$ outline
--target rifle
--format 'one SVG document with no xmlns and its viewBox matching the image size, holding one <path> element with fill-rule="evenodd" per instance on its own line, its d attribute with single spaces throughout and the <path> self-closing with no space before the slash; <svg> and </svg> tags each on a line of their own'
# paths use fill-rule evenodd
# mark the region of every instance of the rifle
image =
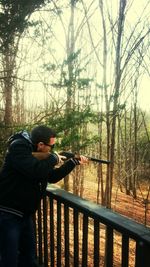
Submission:
<svg viewBox="0 0 150 267">
<path fill-rule="evenodd" d="M 66 159 L 75 158 L 79 159 L 80 161 L 80 155 L 79 155 L 76 153 L 69 152 L 67 151 L 62 151 L 64 152 L 60 152 L 59 154 L 66 157 Z M 108 160 L 99 159 L 92 157 L 88 156 L 84 156 L 87 158 L 91 161 L 103 164 L 109 164 L 112 163 Z"/>
<path fill-rule="evenodd" d="M 79 155 L 76 153 L 71 152 L 67 151 L 63 151 L 57 154 L 60 154 L 58 155 L 65 156 L 66 158 L 65 160 L 72 158 L 76 158 L 80 160 L 80 155 Z M 37 152 L 33 152 L 32 155 L 38 159 L 41 160 L 46 159 L 50 154 L 51 153 Z M 99 159 L 88 156 L 84 156 L 87 158 L 91 161 L 103 164 L 109 164 L 112 163 L 108 160 Z"/>
</svg>

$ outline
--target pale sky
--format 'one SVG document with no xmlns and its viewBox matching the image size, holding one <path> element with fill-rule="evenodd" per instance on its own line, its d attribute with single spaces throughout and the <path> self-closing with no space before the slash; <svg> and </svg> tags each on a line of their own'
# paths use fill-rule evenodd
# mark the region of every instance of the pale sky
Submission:
<svg viewBox="0 0 150 267">
<path fill-rule="evenodd" d="M 141 84 L 139 92 L 139 104 L 144 111 L 146 111 L 150 112 L 150 77 L 147 76 L 143 78 L 143 82 L 141 82 Z"/>
<path fill-rule="evenodd" d="M 143 78 L 140 84 L 139 91 L 139 96 L 138 98 L 139 104 L 143 110 L 145 110 L 150 111 L 149 98 L 150 100 L 150 88 L 149 90 L 150 78 L 148 74 L 148 72 Z M 141 1 L 135 0 L 127 0 L 129 7 L 130 5 L 129 13 L 128 18 L 128 22 L 131 26 L 132 29 L 132 27 L 138 16 L 139 19 L 142 15 L 143 9 L 150 1 L 148 0 L 139 0 Z M 29 96 L 28 98 L 33 105 L 33 102 L 37 103 L 37 104 L 42 102 L 41 97 L 44 93 L 40 94 L 40 86 L 42 86 L 38 83 L 32 84 L 33 88 L 33 96 L 32 98 L 30 94 L 31 92 L 31 87 L 30 90 Z M 59 23 L 57 27 L 55 25 L 55 30 L 57 29 L 56 33 L 56 37 L 58 37 L 58 39 L 62 44 L 64 43 L 64 39 L 62 37 L 62 26 L 61 28 Z M 60 56 L 63 50 L 61 50 L 59 44 L 55 45 L 56 52 L 56 56 L 60 57 L 59 56 L 60 53 Z M 145 10 L 144 17 L 149 16 L 150 12 L 150 3 Z M 113 10 L 115 3 L 119 1 L 117 0 L 112 0 L 114 1 L 107 0 L 107 3 L 112 2 L 112 8 Z M 40 48 L 39 51 L 37 50 L 36 54 L 34 58 L 39 54 L 39 58 L 41 53 Z M 97 17 L 95 14 L 95 24 L 97 28 Z M 91 2 L 92 4 L 92 0 L 87 0 L 86 3 Z M 95 2 L 98 6 L 98 1 L 96 0 L 95 1 Z M 34 70 L 33 66 L 32 68 L 32 72 Z M 29 87 L 29 84 L 27 84 L 27 87 Z M 130 7 L 131 2 L 132 4 Z M 39 72 L 40 74 L 40 69 Z"/>
</svg>

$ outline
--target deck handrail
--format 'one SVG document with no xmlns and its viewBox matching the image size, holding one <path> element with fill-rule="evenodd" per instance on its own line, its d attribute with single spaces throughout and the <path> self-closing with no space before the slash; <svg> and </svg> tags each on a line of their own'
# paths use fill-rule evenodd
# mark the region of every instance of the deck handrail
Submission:
<svg viewBox="0 0 150 267">
<path fill-rule="evenodd" d="M 115 262 L 116 266 L 127 267 L 131 266 L 136 267 L 150 267 L 150 230 L 149 228 L 115 212 L 102 206 L 81 198 L 55 186 L 51 185 L 47 189 L 46 195 L 38 212 L 37 217 L 37 254 L 40 264 L 44 263 L 45 267 L 52 266 L 63 267 L 61 266 L 70 267 L 87 266 L 98 267 L 102 266 L 109 267 L 113 267 Z M 118 253 L 115 246 L 115 239 L 120 238 L 119 249 Z M 103 255 L 101 255 L 102 247 L 102 240 L 104 244 Z M 89 240 L 93 235 L 93 241 Z M 91 254 L 89 259 L 89 249 Z M 90 251 L 92 246 L 93 252 Z M 133 249 L 133 253 L 129 251 Z"/>
</svg>

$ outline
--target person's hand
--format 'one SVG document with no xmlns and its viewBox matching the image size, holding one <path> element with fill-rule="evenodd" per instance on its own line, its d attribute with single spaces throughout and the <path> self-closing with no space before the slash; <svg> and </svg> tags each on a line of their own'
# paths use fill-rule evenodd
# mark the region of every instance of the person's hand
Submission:
<svg viewBox="0 0 150 267">
<path fill-rule="evenodd" d="M 89 163 L 89 159 L 87 157 L 80 155 L 79 162 L 81 165 Z"/>
<path fill-rule="evenodd" d="M 57 155 L 58 159 L 58 164 L 63 163 L 67 158 L 66 157 L 61 155 L 56 152 L 53 152 Z"/>
</svg>

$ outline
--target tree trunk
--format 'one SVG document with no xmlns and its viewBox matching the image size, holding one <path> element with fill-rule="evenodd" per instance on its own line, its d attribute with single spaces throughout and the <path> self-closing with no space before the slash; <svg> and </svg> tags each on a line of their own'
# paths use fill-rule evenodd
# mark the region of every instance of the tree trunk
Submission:
<svg viewBox="0 0 150 267">
<path fill-rule="evenodd" d="M 115 154 L 115 148 L 116 128 L 116 122 L 118 110 L 118 104 L 120 88 L 121 74 L 121 53 L 122 37 L 124 25 L 125 12 L 126 4 L 126 0 L 120 0 L 119 12 L 118 25 L 117 41 L 116 50 L 115 72 L 115 79 L 114 90 L 113 109 L 112 116 L 111 137 L 111 146 L 110 158 L 111 162 L 109 170 L 110 171 L 109 175 L 108 188 L 107 203 L 107 207 L 111 208 L 111 202 L 112 192 L 111 187 L 112 189 L 113 177 L 114 164 Z"/>
<path fill-rule="evenodd" d="M 73 68 L 74 70 L 73 62 L 71 59 L 72 54 L 73 56 L 74 50 L 75 41 L 74 38 L 74 15 L 75 1 L 70 0 L 71 10 L 70 21 L 68 29 L 67 47 L 67 51 L 68 69 L 68 78 L 67 93 L 66 110 L 66 117 L 74 106 L 74 90 L 75 90 L 73 82 Z M 69 191 L 69 176 L 66 176 L 64 180 L 64 186 L 65 190 Z M 70 134 L 66 132 L 66 135 Z"/>
<path fill-rule="evenodd" d="M 10 126 L 11 126 L 13 122 L 12 107 L 12 99 L 13 81 L 13 77 L 12 77 L 14 69 L 15 56 L 13 56 L 12 48 L 9 48 L 11 49 L 5 51 L 3 58 L 4 74 L 3 85 L 3 89 L 5 104 L 4 122 L 5 126 L 9 127 Z"/>
</svg>

